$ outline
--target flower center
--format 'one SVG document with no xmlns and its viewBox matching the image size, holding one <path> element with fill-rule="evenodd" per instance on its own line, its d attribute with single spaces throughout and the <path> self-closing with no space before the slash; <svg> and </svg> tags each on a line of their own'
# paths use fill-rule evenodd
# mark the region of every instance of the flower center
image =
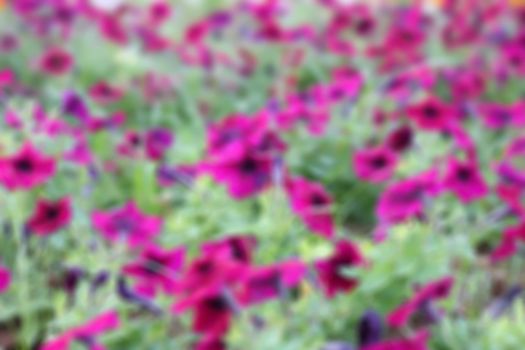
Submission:
<svg viewBox="0 0 525 350">
<path fill-rule="evenodd" d="M 31 160 L 26 158 L 22 158 L 15 160 L 14 165 L 15 169 L 20 172 L 25 173 L 33 172 L 34 166 Z"/>
<path fill-rule="evenodd" d="M 432 119 L 437 117 L 439 113 L 438 114 L 438 110 L 435 106 L 431 105 L 428 105 L 423 108 L 423 113 L 426 118 L 428 118 Z"/>
</svg>

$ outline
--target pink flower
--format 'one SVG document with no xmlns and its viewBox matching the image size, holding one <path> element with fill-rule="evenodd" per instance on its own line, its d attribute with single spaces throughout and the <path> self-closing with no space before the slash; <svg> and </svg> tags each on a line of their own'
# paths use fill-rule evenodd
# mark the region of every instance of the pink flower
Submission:
<svg viewBox="0 0 525 350">
<path fill-rule="evenodd" d="M 202 252 L 205 254 L 219 254 L 223 253 L 230 257 L 228 259 L 236 260 L 242 263 L 249 264 L 252 262 L 252 256 L 257 245 L 257 240 L 255 236 L 249 235 L 232 235 L 216 241 L 205 242 L 202 246 Z"/>
<path fill-rule="evenodd" d="M 366 346 L 361 350 L 428 350 L 427 344 L 429 336 L 429 332 L 422 330 L 424 331 L 420 331 L 413 336 L 409 338 L 403 339 L 397 339 L 387 340 L 380 343 L 376 343 L 371 345 Z"/>
<path fill-rule="evenodd" d="M 287 290 L 296 287 L 300 283 L 305 276 L 307 271 L 306 265 L 298 260 L 294 259 L 267 266 L 257 267 L 250 268 L 245 277 L 240 292 L 239 299 L 243 305 L 251 305 L 259 303 L 282 296 L 281 294 Z"/>
<path fill-rule="evenodd" d="M 392 327 L 403 327 L 410 321 L 410 317 L 422 307 L 425 303 L 446 298 L 447 298 L 451 291 L 453 286 L 454 280 L 451 276 L 447 276 L 431 282 L 420 288 L 413 297 L 401 305 L 389 314 L 387 318 L 388 324 Z"/>
<path fill-rule="evenodd" d="M 397 155 L 385 147 L 377 147 L 375 148 L 364 149 L 355 151 L 353 158 L 353 165 L 357 178 L 363 180 L 375 183 L 383 182 L 391 178 L 395 170 L 397 163 Z"/>
<path fill-rule="evenodd" d="M 499 245 L 493 250 L 491 254 L 491 258 L 492 262 L 498 262 L 509 258 L 517 253 L 518 249 L 518 244 L 521 240 L 522 243 L 525 242 L 525 222 L 522 221 L 517 225 L 506 228 L 503 232 L 502 238 Z"/>
<path fill-rule="evenodd" d="M 130 247 L 135 247 L 149 243 L 155 236 L 159 234 L 162 228 L 162 220 L 158 217 L 146 215 L 142 213 L 133 201 L 130 201 L 122 207 L 106 211 L 95 210 L 92 214 L 91 218 L 93 226 L 97 230 L 107 239 L 114 242 L 121 240 L 126 241 Z"/>
<path fill-rule="evenodd" d="M 2 266 L 0 266 L 0 293 L 2 293 L 6 291 L 9 287 L 11 283 L 11 276 L 10 271 L 6 268 Z"/>
<path fill-rule="evenodd" d="M 454 158 L 450 158 L 448 164 L 444 180 L 443 181 L 443 188 L 451 191 L 455 193 L 463 203 L 468 203 L 478 199 L 482 198 L 488 194 L 488 188 L 477 166 L 472 162 L 460 161 Z"/>
<path fill-rule="evenodd" d="M 89 144 L 86 139 L 82 138 L 78 138 L 75 143 L 70 150 L 67 151 L 64 155 L 64 159 L 81 165 L 88 165 L 93 163 L 94 157 L 91 151 Z"/>
<path fill-rule="evenodd" d="M 69 197 L 65 197 L 57 201 L 54 201 L 42 199 L 37 201 L 36 207 L 32 215 L 29 219 L 27 224 L 30 232 L 40 236 L 47 236 L 69 225 L 72 215 L 71 201 Z"/>
<path fill-rule="evenodd" d="M 214 295 L 212 294 L 196 298 L 193 304 L 194 315 L 192 328 L 194 332 L 213 337 L 221 337 L 226 334 L 230 326 L 233 312 L 232 308 L 226 297 L 218 293 Z"/>
<path fill-rule="evenodd" d="M 265 156 L 258 156 L 246 152 L 237 158 L 223 159 L 207 164 L 202 168 L 207 172 L 218 182 L 226 185 L 231 196 L 236 199 L 241 200 L 255 195 L 263 191 L 271 185 L 273 164 L 272 158 Z"/>
<path fill-rule="evenodd" d="M 209 291 L 219 290 L 225 287 L 233 284 L 241 280 L 246 273 L 247 265 L 243 262 L 231 258 L 231 253 L 226 251 L 218 251 L 208 252 L 192 261 L 183 275 L 181 279 L 181 286 L 184 291 L 190 294 L 200 290 Z"/>
<path fill-rule="evenodd" d="M 525 125 L 525 106 L 523 102 L 519 102 L 511 105 L 505 105 L 494 103 L 484 103 L 478 106 L 478 110 L 482 118 L 485 125 L 489 128 L 498 129 L 510 126 L 519 127 Z"/>
<path fill-rule="evenodd" d="M 247 152 L 246 148 L 251 146 L 251 140 L 261 138 L 261 134 L 265 133 L 267 129 L 267 120 L 263 114 L 258 118 L 251 118 L 241 115 L 233 115 L 209 126 L 207 132 L 207 152 L 210 157 L 224 159 L 237 158 Z"/>
<path fill-rule="evenodd" d="M 166 250 L 154 245 L 148 245 L 141 253 L 137 260 L 124 266 L 122 271 L 126 274 L 135 278 L 136 282 L 135 289 L 139 294 L 149 297 L 153 297 L 160 291 L 167 293 L 172 293 L 177 290 L 178 282 L 178 275 L 183 267 L 186 248 L 182 247 Z"/>
<path fill-rule="evenodd" d="M 54 160 L 43 155 L 34 147 L 30 141 L 27 141 L 16 154 L 4 158 L 0 158 L 0 183 L 10 190 L 25 189 L 27 190 L 47 182 L 55 174 L 56 168 Z"/>
<path fill-rule="evenodd" d="M 21 129 L 23 126 L 23 122 L 19 115 L 11 109 L 7 109 L 5 112 L 4 119 L 6 125 L 14 129 Z"/>
<path fill-rule="evenodd" d="M 63 75 L 67 73 L 72 69 L 74 62 L 73 57 L 68 52 L 63 49 L 59 47 L 52 47 L 45 51 L 39 59 L 38 62 L 38 67 L 41 72 L 51 75 L 56 76 Z"/>
<path fill-rule="evenodd" d="M 170 4 L 164 0 L 156 0 L 151 3 L 148 8 L 148 20 L 150 24 L 156 27 L 162 25 L 165 21 L 169 19 L 172 13 L 172 9 Z"/>
<path fill-rule="evenodd" d="M 122 46 L 126 45 L 129 41 L 129 35 L 127 32 L 127 30 L 121 22 L 116 16 L 111 16 L 107 15 L 100 18 L 99 24 L 99 30 L 105 39 L 114 43 Z"/>
<path fill-rule="evenodd" d="M 172 145 L 174 141 L 174 137 L 169 129 L 159 128 L 154 128 L 146 132 L 145 139 L 145 148 L 146 154 L 149 159 L 155 160 L 159 160 L 163 158 L 166 152 Z"/>
<path fill-rule="evenodd" d="M 327 238 L 333 237 L 334 233 L 334 222 L 332 214 L 332 198 L 321 184 L 312 182 L 302 178 L 298 177 L 287 180 L 286 188 L 293 212 L 300 217 L 306 226 L 313 232 Z"/>
<path fill-rule="evenodd" d="M 111 85 L 105 81 L 99 81 L 94 85 L 90 87 L 89 92 L 90 97 L 96 102 L 102 105 L 104 105 L 116 102 L 121 99 L 124 93 L 123 90 L 115 86 Z"/>
<path fill-rule="evenodd" d="M 333 298 L 338 292 L 349 292 L 357 286 L 358 282 L 356 279 L 345 276 L 341 270 L 346 267 L 348 268 L 361 265 L 364 263 L 364 259 L 359 249 L 355 244 L 348 240 L 340 240 L 335 245 L 335 250 L 332 256 L 318 261 L 315 264 L 315 268 L 317 269 L 322 286 L 328 298 Z"/>
<path fill-rule="evenodd" d="M 418 103 L 407 108 L 407 113 L 409 118 L 415 121 L 416 124 L 420 129 L 428 131 L 442 131 L 448 127 L 453 121 L 457 119 L 457 115 L 453 108 L 443 102 L 436 97 L 431 96 Z"/>
<path fill-rule="evenodd" d="M 83 325 L 75 327 L 67 331 L 58 337 L 45 343 L 41 349 L 42 350 L 69 350 L 73 342 L 76 341 L 86 344 L 88 349 L 93 350 L 101 350 L 105 349 L 102 345 L 96 342 L 95 338 L 109 331 L 117 329 L 120 324 L 118 312 L 113 311 L 108 311 L 96 317 Z"/>
<path fill-rule="evenodd" d="M 15 75 L 13 71 L 9 69 L 3 69 L 1 70 L 0 71 L 0 92 L 1 92 L 3 88 L 8 86 L 14 83 L 16 79 Z"/>
<path fill-rule="evenodd" d="M 211 337 L 203 337 L 205 338 L 199 340 L 197 344 L 195 344 L 194 349 L 195 350 L 227 350 L 225 342 L 221 339 L 217 337 Z"/>
<path fill-rule="evenodd" d="M 403 221 L 410 218 L 421 218 L 424 214 L 424 197 L 436 194 L 438 190 L 437 185 L 437 171 L 431 170 L 410 178 L 394 183 L 386 188 L 379 199 L 376 209 L 376 214 L 382 223 L 395 223 Z"/>
<path fill-rule="evenodd" d="M 412 146 L 414 135 L 413 130 L 408 126 L 401 126 L 390 133 L 387 137 L 386 143 L 385 147 L 386 147 L 393 151 L 398 153 L 403 152 L 407 150 Z"/>
</svg>

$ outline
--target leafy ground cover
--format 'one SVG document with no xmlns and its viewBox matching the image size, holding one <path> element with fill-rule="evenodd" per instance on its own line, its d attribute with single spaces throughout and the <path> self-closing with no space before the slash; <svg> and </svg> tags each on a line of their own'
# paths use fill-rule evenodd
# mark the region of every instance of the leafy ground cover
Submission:
<svg viewBox="0 0 525 350">
<path fill-rule="evenodd" d="M 308 0 L 225 1 L 13 0 L 0 3 L 0 349 L 61 349 L 332 350 L 520 350 L 525 342 L 524 278 L 525 192 L 525 8 L 517 2 L 461 0 L 385 3 Z"/>
</svg>

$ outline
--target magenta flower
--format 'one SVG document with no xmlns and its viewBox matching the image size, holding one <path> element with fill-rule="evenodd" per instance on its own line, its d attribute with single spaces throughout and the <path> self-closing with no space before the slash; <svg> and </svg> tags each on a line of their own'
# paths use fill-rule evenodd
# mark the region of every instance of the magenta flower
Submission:
<svg viewBox="0 0 525 350">
<path fill-rule="evenodd" d="M 415 313 L 427 303 L 437 300 L 447 298 L 452 289 L 454 281 L 453 277 L 447 276 L 431 282 L 425 285 L 418 290 L 413 297 L 398 307 L 387 316 L 387 320 L 389 325 L 396 328 L 405 326 L 410 320 L 411 316 Z"/>
<path fill-rule="evenodd" d="M 172 13 L 172 8 L 170 4 L 165 0 L 156 0 L 151 3 L 148 8 L 148 21 L 152 26 L 156 27 L 162 25 L 165 21 L 169 19 Z"/>
<path fill-rule="evenodd" d="M 394 173 L 397 162 L 397 157 L 395 153 L 384 147 L 377 147 L 365 149 L 355 151 L 353 158 L 353 165 L 357 178 L 363 180 L 375 183 L 383 182 L 390 179 Z"/>
<path fill-rule="evenodd" d="M 139 294 L 149 297 L 153 297 L 160 291 L 167 293 L 172 293 L 176 291 L 178 284 L 178 275 L 183 267 L 186 248 L 182 247 L 166 250 L 154 245 L 148 245 L 141 253 L 137 260 L 123 267 L 123 272 L 136 280 L 135 289 Z"/>
<path fill-rule="evenodd" d="M 194 316 L 192 328 L 194 332 L 208 336 L 217 337 L 221 337 L 226 334 L 230 326 L 233 313 L 232 307 L 226 297 L 220 294 L 212 295 L 214 294 L 197 298 L 193 306 Z"/>
<path fill-rule="evenodd" d="M 94 228 L 102 234 L 107 240 L 115 242 L 120 240 L 125 241 L 131 247 L 135 247 L 149 243 L 154 237 L 160 233 L 163 224 L 161 219 L 157 217 L 143 214 L 133 201 L 130 201 L 122 207 L 106 211 L 96 210 L 92 213 L 91 220 Z"/>
<path fill-rule="evenodd" d="M 26 141 L 16 154 L 4 158 L 0 158 L 0 183 L 8 189 L 11 190 L 25 189 L 27 190 L 46 182 L 55 175 L 56 167 L 54 159 L 46 157 L 35 148 L 30 141 Z"/>
<path fill-rule="evenodd" d="M 264 117 L 258 118 L 251 118 L 241 115 L 233 115 L 223 119 L 220 121 L 209 126 L 207 132 L 207 153 L 213 158 L 228 159 L 241 157 L 246 152 L 246 148 L 249 144 L 249 140 L 266 130 L 266 120 Z"/>
<path fill-rule="evenodd" d="M 346 267 L 348 268 L 363 265 L 365 261 L 358 247 L 350 241 L 346 240 L 340 240 L 335 245 L 335 250 L 332 256 L 315 262 L 315 266 L 324 291 L 328 298 L 333 298 L 338 292 L 349 292 L 357 286 L 358 282 L 356 279 L 345 276 L 341 270 Z"/>
<path fill-rule="evenodd" d="M 504 231 L 500 243 L 492 252 L 490 257 L 491 257 L 492 262 L 498 262 L 507 259 L 516 254 L 518 250 L 518 246 L 519 242 L 525 242 L 525 222 L 521 221 L 518 225 L 507 227 Z"/>
<path fill-rule="evenodd" d="M 413 336 L 409 338 L 403 339 L 392 339 L 366 346 L 361 350 L 428 350 L 427 344 L 430 334 L 426 331 L 422 330 L 424 331 L 420 331 Z"/>
<path fill-rule="evenodd" d="M 451 123 L 457 119 L 457 115 L 453 108 L 443 102 L 436 97 L 431 96 L 415 105 L 413 105 L 407 108 L 407 114 L 410 119 L 414 120 L 416 124 L 420 129 L 428 131 L 444 131 Z"/>
<path fill-rule="evenodd" d="M 105 350 L 104 346 L 97 342 L 95 338 L 109 331 L 117 329 L 120 324 L 118 312 L 113 311 L 108 311 L 96 317 L 85 324 L 71 329 L 54 339 L 46 342 L 40 350 L 70 350 L 72 342 L 79 342 L 85 344 L 89 350 Z"/>
<path fill-rule="evenodd" d="M 181 279 L 181 286 L 184 291 L 191 293 L 201 290 L 208 291 L 210 290 L 215 291 L 235 283 L 242 279 L 246 273 L 247 265 L 235 259 L 231 259 L 231 253 L 223 250 L 203 255 L 191 262 Z"/>
<path fill-rule="evenodd" d="M 5 112 L 4 117 L 4 121 L 7 126 L 14 129 L 18 129 L 18 130 L 22 129 L 24 124 L 22 120 L 18 114 L 12 110 L 8 108 Z"/>
<path fill-rule="evenodd" d="M 117 145 L 116 149 L 119 154 L 127 157 L 136 158 L 140 156 L 144 147 L 144 136 L 138 132 L 133 130 L 127 130 L 124 135 L 124 139 Z"/>
<path fill-rule="evenodd" d="M 154 128 L 146 132 L 145 139 L 145 148 L 146 154 L 149 159 L 155 160 L 159 160 L 163 158 L 166 152 L 172 145 L 174 141 L 174 137 L 171 132 L 167 129 L 161 128 Z"/>
<path fill-rule="evenodd" d="M 68 52 L 63 49 L 59 47 L 53 47 L 46 50 L 41 56 L 38 60 L 37 65 L 40 71 L 49 75 L 56 76 L 67 74 L 73 67 L 74 61 L 72 56 Z"/>
<path fill-rule="evenodd" d="M 376 214 L 382 223 L 395 223 L 403 221 L 410 218 L 421 218 L 424 214 L 424 200 L 425 196 L 430 196 L 436 194 L 438 190 L 437 185 L 437 171 L 431 170 L 413 177 L 396 182 L 386 188 L 379 199 L 376 209 Z"/>
<path fill-rule="evenodd" d="M 334 222 L 332 212 L 332 206 L 333 200 L 329 193 L 325 190 L 321 184 L 312 182 L 303 178 L 298 178 L 289 179 L 286 184 L 286 188 L 293 212 L 300 217 L 309 230 L 326 238 L 331 238 L 334 234 Z"/>
<path fill-rule="evenodd" d="M 62 99 L 62 112 L 70 115 L 74 116 L 80 120 L 84 121 L 90 118 L 90 112 L 88 107 L 80 95 L 73 91 L 66 91 Z"/>
<path fill-rule="evenodd" d="M 239 261 L 240 263 L 249 264 L 252 262 L 252 257 L 257 244 L 257 240 L 255 236 L 247 235 L 232 235 L 216 241 L 206 242 L 202 245 L 202 250 L 203 254 L 226 254 L 230 259 Z"/>
<path fill-rule="evenodd" d="M 525 126 L 525 106 L 522 101 L 511 105 L 505 105 L 494 103 L 484 103 L 478 106 L 478 110 L 485 125 L 489 128 L 498 129 L 510 126 L 516 127 Z"/>
<path fill-rule="evenodd" d="M 412 146 L 413 142 L 414 134 L 412 129 L 408 126 L 401 126 L 390 133 L 387 137 L 386 143 L 385 147 L 386 147 L 393 151 L 398 153 L 403 152 L 407 150 Z"/>
<path fill-rule="evenodd" d="M 273 160 L 267 156 L 257 156 L 256 155 L 245 152 L 237 158 L 223 159 L 207 164 L 202 168 L 207 172 L 218 182 L 226 185 L 231 196 L 236 199 L 241 200 L 255 195 L 263 191 L 271 185 L 271 177 L 273 165 Z"/>
<path fill-rule="evenodd" d="M 443 188 L 451 191 L 455 193 L 463 203 L 468 203 L 486 196 L 488 192 L 488 188 L 477 166 L 472 162 L 460 161 L 454 158 L 450 158 L 448 164 L 444 180 L 443 181 Z"/>
<path fill-rule="evenodd" d="M 124 94 L 123 90 L 118 87 L 111 85 L 105 81 L 100 81 L 90 87 L 89 92 L 90 97 L 96 102 L 102 105 L 104 105 L 116 102 L 120 100 Z"/>
<path fill-rule="evenodd" d="M 1 69 L 0 72 L 0 92 L 1 92 L 3 88 L 7 87 L 14 83 L 16 79 L 16 77 L 13 71 L 9 69 Z"/>
<path fill-rule="evenodd" d="M 294 259 L 267 266 L 258 267 L 254 267 L 249 270 L 243 282 L 239 295 L 239 299 L 243 305 L 252 305 L 283 296 L 287 290 L 297 287 L 306 275 L 307 269 L 306 265 L 298 260 Z"/>
<path fill-rule="evenodd" d="M 30 232 L 40 236 L 47 236 L 69 225 L 72 215 L 71 201 L 69 197 L 65 197 L 56 201 L 41 199 L 37 201 L 36 206 L 32 215 L 29 219 L 27 225 Z"/>
<path fill-rule="evenodd" d="M 94 156 L 86 139 L 79 137 L 74 144 L 71 149 L 67 151 L 64 155 L 64 159 L 75 163 L 81 165 L 87 165 L 92 164 L 94 160 Z"/>
<path fill-rule="evenodd" d="M 117 16 L 111 16 L 107 15 L 101 17 L 99 23 L 99 30 L 102 35 L 105 39 L 118 45 L 125 46 L 129 41 L 129 35 L 126 28 Z"/>
<path fill-rule="evenodd" d="M 195 345 L 193 349 L 196 350 L 226 350 L 226 344 L 223 340 L 218 337 L 212 337 L 205 337 L 204 338 L 199 340 Z"/>
<path fill-rule="evenodd" d="M 10 271 L 6 268 L 0 265 L 0 293 L 4 293 L 9 287 L 11 283 L 11 275 Z"/>
</svg>

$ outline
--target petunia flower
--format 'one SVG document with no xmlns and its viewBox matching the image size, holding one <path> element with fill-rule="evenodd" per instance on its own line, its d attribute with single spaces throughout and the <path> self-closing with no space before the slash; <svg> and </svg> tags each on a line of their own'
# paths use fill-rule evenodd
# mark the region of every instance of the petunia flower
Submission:
<svg viewBox="0 0 525 350">
<path fill-rule="evenodd" d="M 239 299 L 242 305 L 251 305 L 256 304 L 284 296 L 287 291 L 298 286 L 305 276 L 307 271 L 306 265 L 297 259 L 290 260 L 281 262 L 267 266 L 257 267 L 250 268 L 243 281 L 239 294 Z"/>
<path fill-rule="evenodd" d="M 395 152 L 399 153 L 403 152 L 407 150 L 412 146 L 414 137 L 414 133 L 412 129 L 408 126 L 401 126 L 389 133 L 386 140 L 385 147 L 386 147 Z"/>
<path fill-rule="evenodd" d="M 212 336 L 205 336 L 196 343 L 193 349 L 196 350 L 225 350 L 227 349 L 226 344 L 221 338 Z"/>
<path fill-rule="evenodd" d="M 250 235 L 232 235 L 218 240 L 205 242 L 201 247 L 203 254 L 210 254 L 224 253 L 229 256 L 230 259 L 239 261 L 240 263 L 251 264 L 254 251 L 257 245 L 257 237 Z"/>
<path fill-rule="evenodd" d="M 357 286 L 358 282 L 355 278 L 345 276 L 342 270 L 344 268 L 348 268 L 362 265 L 364 263 L 364 259 L 359 249 L 355 244 L 348 240 L 341 240 L 337 242 L 336 241 L 334 253 L 330 257 L 316 261 L 315 266 L 324 291 L 328 298 L 332 298 L 338 293 L 344 292 L 345 293 L 349 292 Z"/>
<path fill-rule="evenodd" d="M 105 105 L 116 102 L 121 99 L 124 94 L 123 90 L 116 86 L 111 85 L 105 81 L 100 81 L 92 85 L 89 89 L 89 96 L 96 102 L 102 105 Z"/>
<path fill-rule="evenodd" d="M 410 320 L 411 316 L 423 307 L 427 303 L 437 300 L 443 299 L 448 297 L 452 289 L 454 282 L 453 277 L 447 276 L 440 279 L 430 282 L 419 289 L 412 298 L 405 302 L 393 311 L 387 316 L 387 321 L 390 326 L 396 328 L 405 326 Z"/>
<path fill-rule="evenodd" d="M 309 230 L 326 238 L 330 238 L 334 236 L 335 227 L 332 211 L 332 206 L 333 200 L 329 193 L 325 190 L 321 184 L 309 181 L 303 178 L 298 177 L 286 180 L 286 189 L 293 212 L 300 217 Z"/>
<path fill-rule="evenodd" d="M 363 149 L 354 152 L 353 159 L 353 167 L 358 179 L 375 183 L 383 182 L 390 179 L 394 173 L 397 162 L 397 157 L 395 153 L 384 147 L 377 147 L 373 148 Z"/>
<path fill-rule="evenodd" d="M 46 74 L 54 76 L 58 76 L 66 74 L 73 68 L 74 60 L 71 54 L 63 49 L 59 47 L 51 47 L 42 54 L 38 60 L 37 65 L 38 69 L 42 72 Z"/>
<path fill-rule="evenodd" d="M 42 350 L 69 350 L 74 342 L 77 342 L 85 344 L 89 350 L 103 350 L 106 348 L 96 341 L 96 337 L 113 330 L 117 329 L 120 325 L 119 316 L 116 311 L 108 311 L 97 316 L 83 325 L 72 328 L 56 338 L 45 342 L 41 349 Z"/>
<path fill-rule="evenodd" d="M 402 339 L 394 339 L 386 340 L 382 342 L 363 347 L 362 350 L 429 350 L 427 343 L 430 335 L 427 331 L 423 330 L 418 332 L 412 336 L 408 338 Z"/>
<path fill-rule="evenodd" d="M 226 334 L 229 329 L 233 315 L 237 307 L 236 302 L 231 294 L 222 289 L 210 288 L 201 288 L 191 292 L 172 306 L 172 312 L 179 314 L 188 310 L 193 310 L 193 315 L 192 330 L 197 333 L 207 337 L 221 338 Z"/>
<path fill-rule="evenodd" d="M 454 158 L 450 158 L 448 162 L 446 173 L 443 182 L 443 188 L 456 194 L 463 203 L 468 203 L 478 199 L 482 198 L 488 194 L 488 188 L 477 166 L 472 162 L 460 161 Z"/>
<path fill-rule="evenodd" d="M 229 194 L 234 198 L 240 200 L 256 195 L 266 189 L 271 185 L 273 164 L 272 158 L 268 156 L 258 156 L 245 152 L 236 158 L 224 159 L 211 162 L 203 167 L 203 170 L 211 175 L 214 180 L 227 186 Z"/>
<path fill-rule="evenodd" d="M 418 103 L 407 108 L 407 114 L 409 118 L 413 120 L 420 129 L 427 131 L 444 131 L 450 124 L 456 120 L 457 115 L 453 108 L 436 97 L 431 96 Z"/>
<path fill-rule="evenodd" d="M 232 259 L 231 253 L 223 250 L 217 251 L 212 251 L 206 250 L 205 254 L 201 255 L 190 263 L 180 280 L 181 289 L 190 294 L 200 290 L 219 290 L 227 286 L 234 284 L 242 279 L 246 273 L 248 266 L 243 262 L 236 259 Z"/>
<path fill-rule="evenodd" d="M 1 92 L 3 88 L 7 87 L 14 83 L 16 79 L 15 73 L 10 69 L 1 69 L 0 72 L 0 92 Z"/>
<path fill-rule="evenodd" d="M 518 252 L 518 245 L 525 242 L 525 222 L 521 221 L 519 224 L 505 228 L 502 235 L 499 245 L 492 251 L 490 257 L 492 262 L 497 262 L 508 259 L 514 255 Z"/>
<path fill-rule="evenodd" d="M 181 247 L 165 250 L 155 245 L 148 245 L 140 254 L 140 255 L 135 261 L 128 264 L 123 267 L 124 274 L 133 277 L 136 282 L 134 287 L 136 292 L 147 297 L 154 297 L 160 291 L 167 293 L 173 293 L 176 289 L 178 285 L 178 276 L 183 267 L 185 254 L 185 248 Z"/>
<path fill-rule="evenodd" d="M 17 153 L 0 159 L 0 183 L 9 190 L 16 190 L 23 189 L 28 190 L 44 183 L 54 176 L 56 169 L 55 160 L 40 153 L 33 145 L 30 141 L 26 141 Z"/>
<path fill-rule="evenodd" d="M 39 236 L 47 236 L 69 225 L 72 215 L 71 201 L 69 197 L 65 197 L 56 201 L 41 199 L 37 201 L 36 206 L 32 215 L 27 222 L 28 229 L 32 233 Z"/>
<path fill-rule="evenodd" d="M 230 326 L 233 313 L 229 302 L 226 297 L 220 294 L 215 295 L 210 295 L 199 299 L 195 302 L 194 309 L 194 315 L 192 329 L 194 332 L 211 336 L 220 337 L 226 334 Z"/>
<path fill-rule="evenodd" d="M 172 133 L 168 129 L 160 128 L 153 128 L 155 129 L 148 130 L 145 135 L 145 152 L 149 159 L 154 160 L 158 160 L 163 158 L 166 152 L 172 145 L 174 141 L 174 137 Z"/>
<path fill-rule="evenodd" d="M 83 121 L 87 120 L 90 116 L 89 109 L 84 101 L 81 96 L 77 93 L 73 91 L 66 91 L 62 99 L 62 105 L 61 107 L 62 113 L 67 114 L 74 116 L 80 120 Z"/>
<path fill-rule="evenodd" d="M 106 211 L 96 210 L 91 214 L 91 220 L 94 228 L 101 233 L 103 237 L 112 242 L 125 241 L 131 247 L 141 246 L 151 242 L 153 238 L 159 234 L 162 228 L 162 219 L 158 217 L 143 214 L 133 201 L 129 201 L 122 207 Z"/>
<path fill-rule="evenodd" d="M 511 105 L 505 105 L 494 103 L 484 103 L 479 105 L 477 109 L 486 127 L 493 129 L 500 129 L 506 127 L 520 127 L 525 125 L 525 105 L 522 101 Z"/>
<path fill-rule="evenodd" d="M 0 293 L 4 293 L 9 287 L 11 283 L 11 275 L 10 271 L 6 268 L 0 265 Z"/>
<path fill-rule="evenodd" d="M 376 214 L 382 224 L 397 223 L 412 218 L 421 218 L 424 214 L 424 197 L 435 195 L 439 190 L 437 175 L 436 170 L 431 170 L 415 176 L 393 183 L 384 190 L 379 199 L 376 209 Z"/>
</svg>

